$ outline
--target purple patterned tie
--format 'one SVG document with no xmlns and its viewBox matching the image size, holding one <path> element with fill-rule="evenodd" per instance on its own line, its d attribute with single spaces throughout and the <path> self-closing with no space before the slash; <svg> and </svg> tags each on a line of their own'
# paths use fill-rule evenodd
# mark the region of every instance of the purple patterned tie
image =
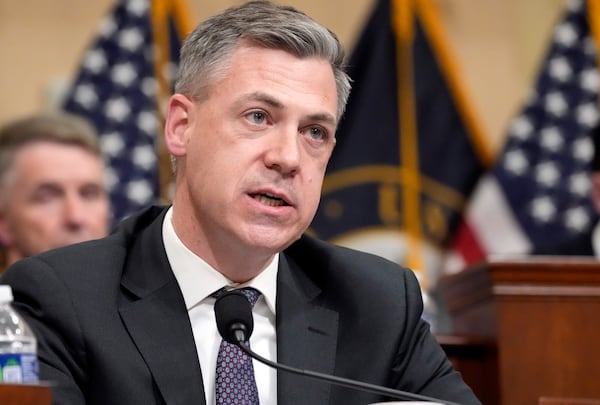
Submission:
<svg viewBox="0 0 600 405">
<path fill-rule="evenodd" d="M 229 343 L 224 340 L 221 343 L 217 359 L 216 374 L 216 404 L 222 404 L 229 405 L 233 404 L 248 405 L 259 405 L 259 400 L 252 361 L 250 357 L 235 345 Z M 243 288 L 238 290 L 245 295 L 253 307 L 261 293 L 252 288 Z M 222 289 L 212 295 L 216 297 L 226 291 Z"/>
</svg>

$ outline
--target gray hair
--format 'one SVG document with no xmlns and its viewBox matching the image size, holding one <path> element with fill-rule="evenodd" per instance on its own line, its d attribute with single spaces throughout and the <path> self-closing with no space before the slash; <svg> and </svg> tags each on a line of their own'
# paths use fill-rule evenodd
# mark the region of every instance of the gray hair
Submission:
<svg viewBox="0 0 600 405">
<path fill-rule="evenodd" d="M 18 119 L 10 122 L 0 128 L 0 186 L 4 186 L 13 164 L 15 154 L 22 148 L 28 145 L 39 142 L 50 142 L 68 145 L 76 146 L 88 151 L 102 159 L 101 150 L 96 132 L 83 118 L 67 113 L 54 112 L 37 114 Z"/>
<path fill-rule="evenodd" d="M 336 35 L 324 26 L 292 7 L 279 5 L 268 1 L 251 1 L 229 8 L 222 13 L 209 18 L 199 25 L 184 41 L 181 51 L 178 77 L 175 86 L 175 91 L 199 101 L 206 97 L 209 86 L 215 80 L 215 76 L 224 65 L 240 43 L 247 43 L 266 48 L 283 50 L 300 58 L 315 57 L 326 59 L 331 65 L 336 83 L 338 102 L 338 120 L 343 115 L 351 86 L 349 77 L 344 70 L 344 51 Z"/>
</svg>

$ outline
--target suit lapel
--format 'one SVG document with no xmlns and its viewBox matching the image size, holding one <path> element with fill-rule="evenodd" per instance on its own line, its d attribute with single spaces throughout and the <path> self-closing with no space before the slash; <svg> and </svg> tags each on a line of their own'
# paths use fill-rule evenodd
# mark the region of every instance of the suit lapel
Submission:
<svg viewBox="0 0 600 405">
<path fill-rule="evenodd" d="M 130 335 L 145 361 L 166 404 L 205 404 L 205 399 L 200 368 L 192 331 L 183 297 L 165 254 L 161 236 L 162 214 L 147 228 L 133 244 L 126 264 L 121 286 L 128 291 L 127 300 L 120 308 L 121 317 Z"/>
<path fill-rule="evenodd" d="M 166 404 L 206 404 L 199 363 L 192 331 L 182 294 L 170 267 L 162 243 L 162 228 L 163 212 L 160 216 L 152 212 L 153 222 L 134 239 L 124 270 L 122 286 L 125 292 L 120 310 L 122 320 L 144 359 Z M 277 282 L 277 354 L 279 362 L 301 369 L 333 374 L 335 367 L 335 358 L 338 330 L 338 313 L 320 303 L 321 290 L 287 254 L 281 254 Z M 329 403 L 331 387 L 328 383 L 282 371 L 277 374 L 278 405 L 293 405 L 300 403 L 315 405 L 324 405 Z"/>
<path fill-rule="evenodd" d="M 281 259 L 278 272 L 277 293 L 277 350 L 278 361 L 284 364 L 302 369 L 331 374 L 334 372 L 338 327 L 338 313 L 317 303 L 317 299 L 321 291 L 298 267 L 295 263 L 287 259 L 285 255 L 280 255 Z M 300 403 L 308 403 L 312 405 L 328 404 L 331 385 L 314 379 L 285 372 L 278 372 L 278 405 L 284 405 Z"/>
</svg>

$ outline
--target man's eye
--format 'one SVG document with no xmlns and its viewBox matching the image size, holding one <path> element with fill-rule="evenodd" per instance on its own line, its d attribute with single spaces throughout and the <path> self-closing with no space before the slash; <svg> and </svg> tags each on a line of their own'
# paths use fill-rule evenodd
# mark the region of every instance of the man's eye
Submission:
<svg viewBox="0 0 600 405">
<path fill-rule="evenodd" d="M 326 139 L 327 135 L 327 133 L 323 128 L 319 127 L 313 127 L 309 129 L 309 134 L 312 139 L 317 140 L 322 140 Z"/>
<path fill-rule="evenodd" d="M 255 124 L 260 124 L 264 123 L 266 119 L 266 115 L 264 112 L 260 111 L 255 111 L 251 112 L 247 115 L 250 121 L 254 123 Z"/>
<path fill-rule="evenodd" d="M 52 188 L 43 188 L 36 191 L 31 197 L 31 201 L 38 203 L 48 203 L 56 198 L 60 195 L 59 191 Z"/>
<path fill-rule="evenodd" d="M 105 197 L 105 192 L 103 188 L 102 187 L 95 184 L 90 184 L 92 185 L 87 185 L 80 190 L 80 195 L 82 199 L 89 200 L 97 200 L 101 199 Z"/>
</svg>

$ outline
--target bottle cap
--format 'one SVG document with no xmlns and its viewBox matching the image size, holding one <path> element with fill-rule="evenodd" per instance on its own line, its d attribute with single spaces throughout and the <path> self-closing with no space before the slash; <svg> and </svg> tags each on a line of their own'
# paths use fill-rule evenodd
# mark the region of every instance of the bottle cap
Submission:
<svg viewBox="0 0 600 405">
<path fill-rule="evenodd" d="M 13 301 L 13 297 L 12 290 L 11 286 L 7 285 L 0 285 L 0 303 L 4 303 L 11 302 Z"/>
</svg>

